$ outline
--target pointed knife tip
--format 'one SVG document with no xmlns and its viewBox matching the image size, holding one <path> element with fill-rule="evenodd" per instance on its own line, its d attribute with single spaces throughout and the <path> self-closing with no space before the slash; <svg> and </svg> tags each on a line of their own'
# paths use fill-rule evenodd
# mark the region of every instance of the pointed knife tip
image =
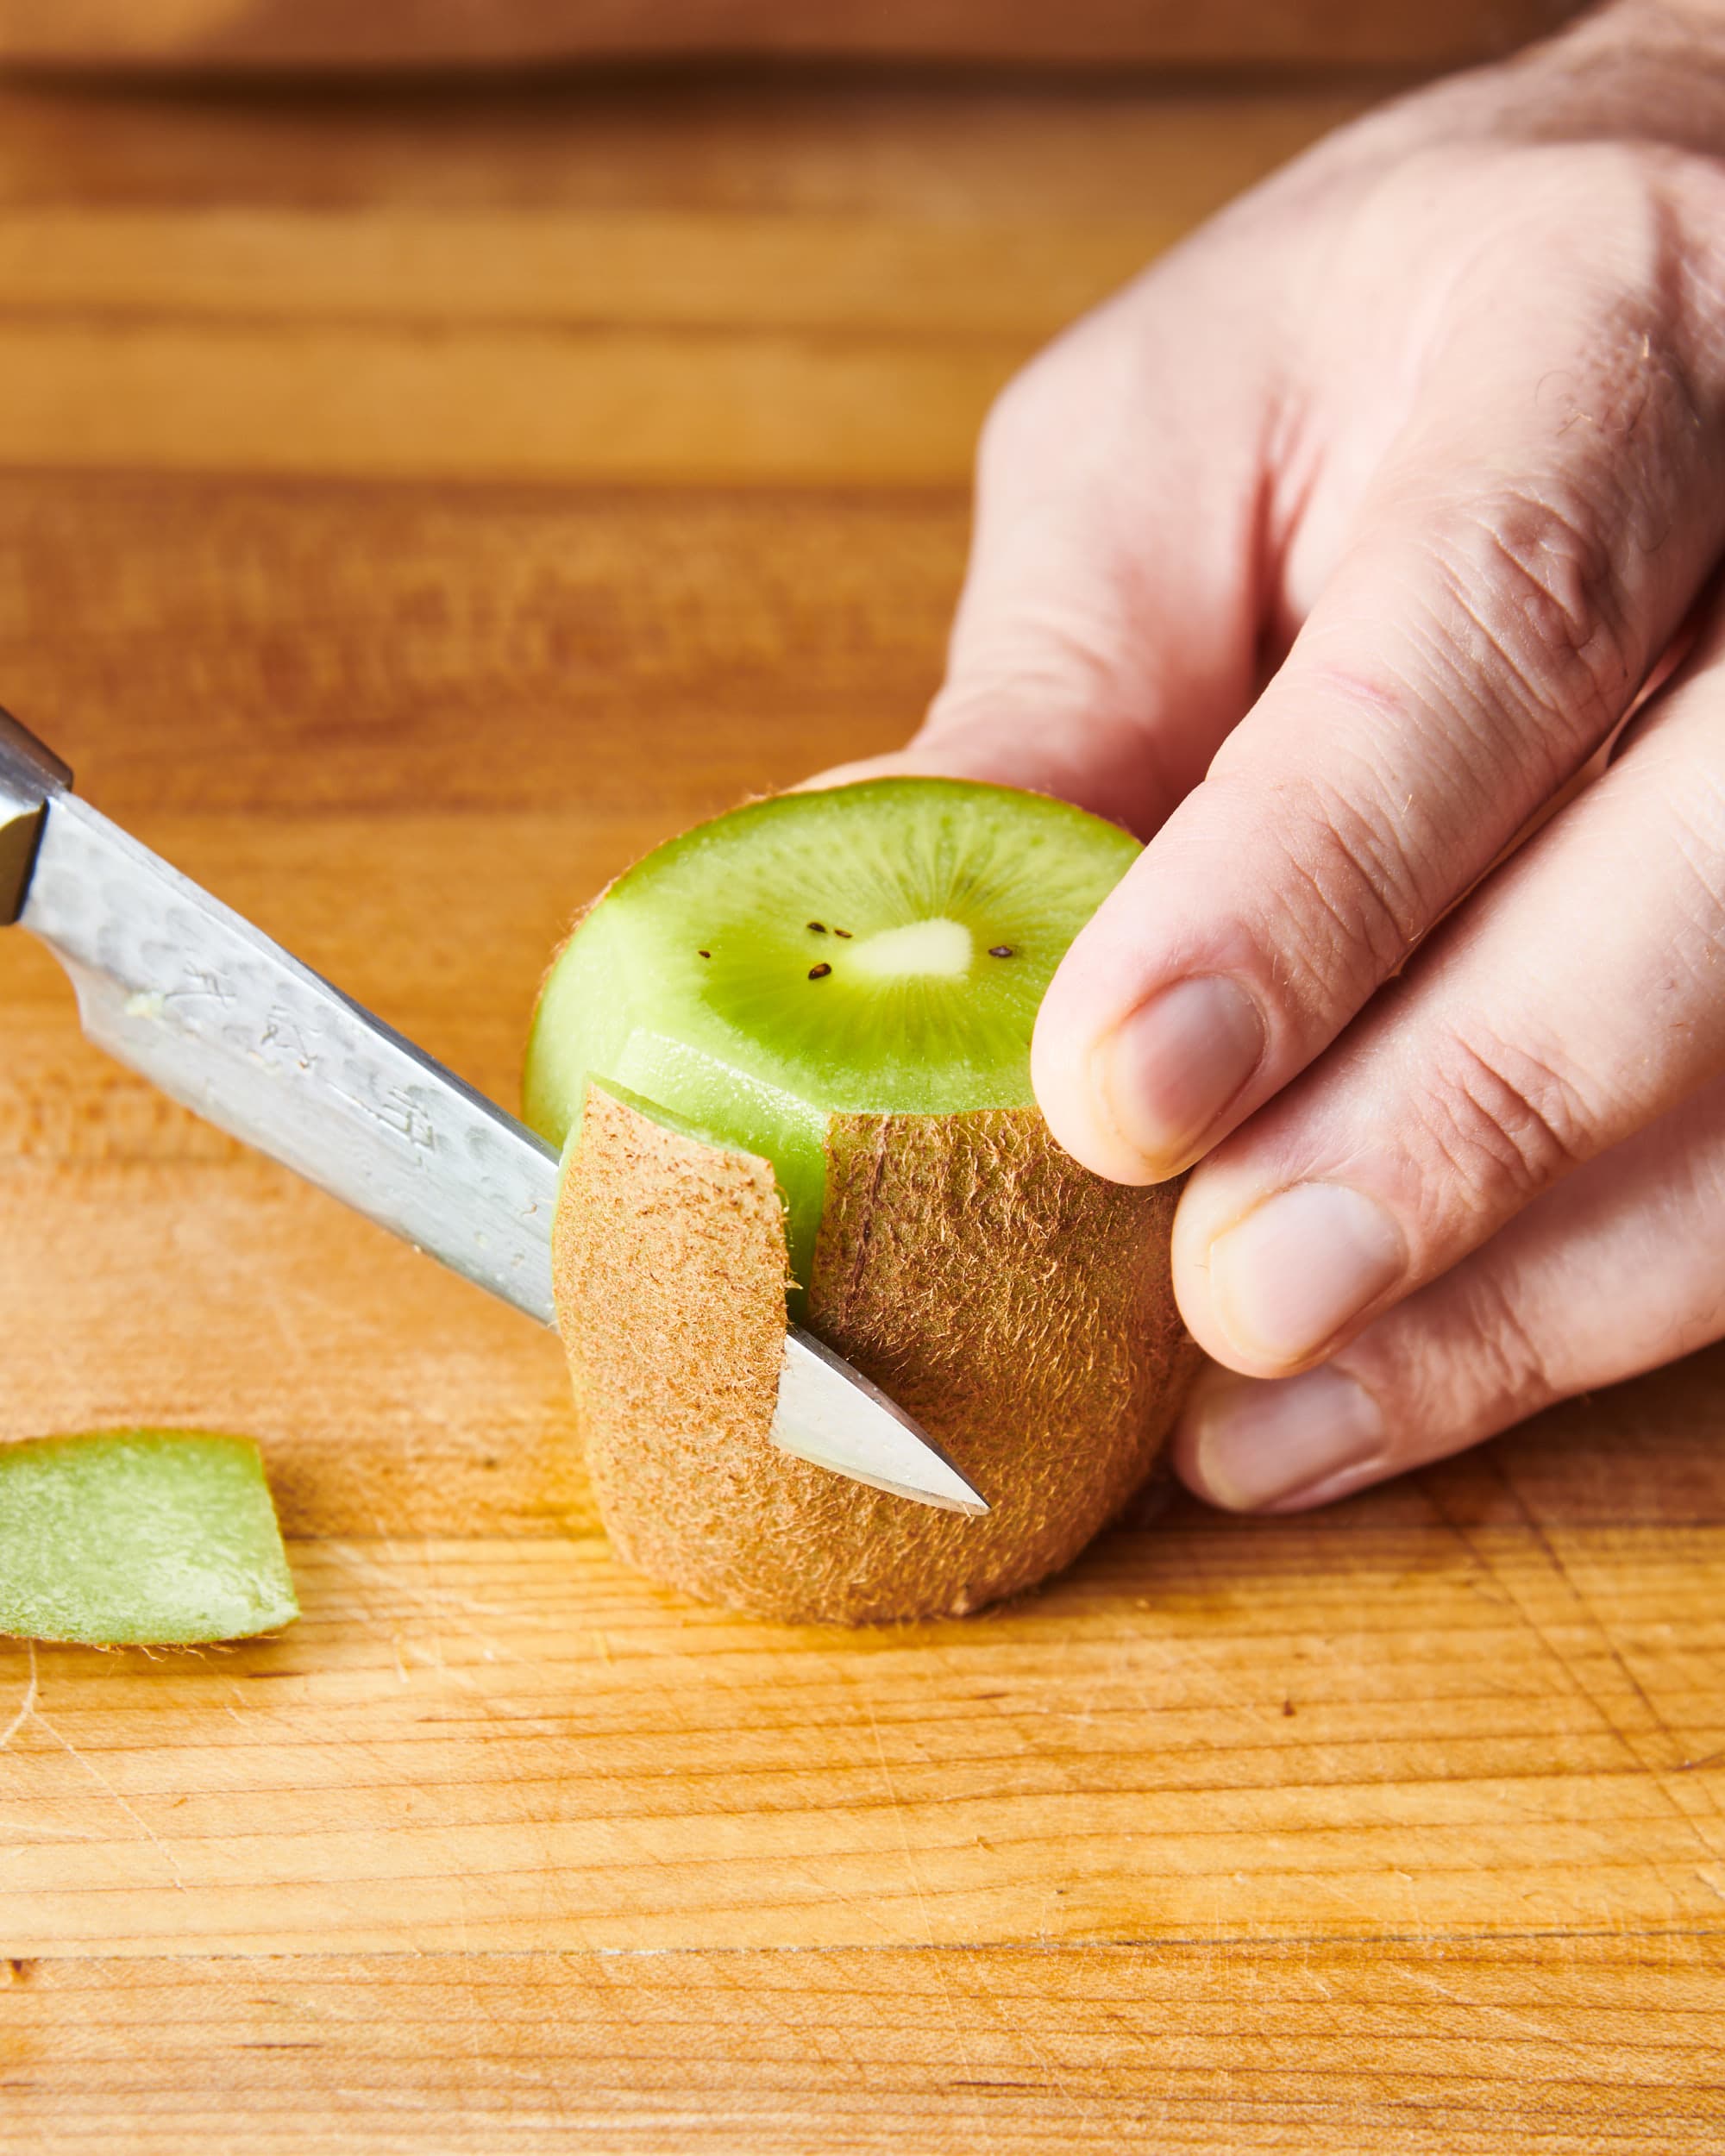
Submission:
<svg viewBox="0 0 1725 2156">
<path fill-rule="evenodd" d="M 975 1518 L 986 1517 L 991 1507 L 984 1496 L 915 1420 L 859 1371 L 819 1339 L 793 1326 L 788 1333 L 771 1435 L 781 1448 L 819 1466 L 893 1495 Z"/>
</svg>

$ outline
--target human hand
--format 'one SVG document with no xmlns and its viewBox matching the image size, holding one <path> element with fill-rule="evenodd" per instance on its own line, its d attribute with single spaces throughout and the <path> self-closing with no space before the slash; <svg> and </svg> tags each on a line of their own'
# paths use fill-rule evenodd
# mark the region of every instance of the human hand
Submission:
<svg viewBox="0 0 1725 2156">
<path fill-rule="evenodd" d="M 909 749 L 869 768 L 947 772 L 1047 788 L 1132 825 L 1153 842 L 1070 953 L 1044 1004 L 1032 1050 L 1037 1095 L 1060 1142 L 1100 1174 L 1141 1183 L 1195 1168 L 1175 1225 L 1175 1284 L 1188 1325 L 1219 1364 L 1182 1421 L 1174 1457 L 1192 1487 L 1226 1507 L 1298 1508 L 1463 1447 L 1559 1397 L 1631 1374 L 1725 1332 L 1725 618 L 1706 594 L 1725 536 L 1725 13 L 1619 4 L 1511 63 L 1442 84 L 1341 132 L 1231 209 L 1035 360 L 991 414 L 980 454 L 975 538 L 944 686 Z M 1699 635 L 1679 674 L 1640 709 L 1600 777 L 1566 799 L 1687 632 Z M 1539 835 L 1494 868 L 1518 833 L 1557 805 Z"/>
</svg>

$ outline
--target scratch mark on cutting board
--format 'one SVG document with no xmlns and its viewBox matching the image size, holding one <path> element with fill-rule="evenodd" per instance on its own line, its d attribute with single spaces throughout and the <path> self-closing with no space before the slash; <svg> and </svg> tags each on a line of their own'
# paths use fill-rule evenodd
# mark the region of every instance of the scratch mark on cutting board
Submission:
<svg viewBox="0 0 1725 2156">
<path fill-rule="evenodd" d="M 124 1795 L 37 1709 L 34 1715 L 39 1726 L 65 1750 L 70 1758 L 101 1787 L 162 1858 L 178 1890 L 187 1891 L 186 1882 L 170 1848 L 155 1833 Z"/>
<path fill-rule="evenodd" d="M 1527 2042 L 1560 2050 L 1576 2062 L 1578 2074 L 1584 2071 L 1592 2054 L 1592 2039 L 1567 2035 L 1559 2022 L 1520 2004 L 1508 2004 L 1489 1998 L 1475 1998 L 1464 1985 L 1445 1983 L 1438 1970 L 1408 1964 L 1404 1971 L 1406 1977 L 1451 2004 L 1471 2012 L 1482 2022 L 1503 2028 L 1506 2040 Z"/>
<path fill-rule="evenodd" d="M 906 1871 L 919 1908 L 925 1944 L 932 1948 L 935 1944 L 932 1923 L 918 1865 L 904 1815 L 904 1808 L 894 1782 L 872 1702 L 864 1695 L 862 1702 L 868 1719 L 889 1802 L 906 1862 Z"/>
<path fill-rule="evenodd" d="M 918 1860 L 906 1820 L 905 1807 L 895 1785 L 873 1703 L 865 1692 L 861 1695 L 903 1852 L 906 1869 L 916 1899 L 927 1946 L 932 1950 L 936 1943 Z M 932 1964 L 958 2055 L 969 2077 L 975 2079 L 979 2072 L 967 2035 L 964 2022 L 947 1981 L 944 1965 L 937 1957 Z M 990 2149 L 996 2146 L 991 2125 L 984 2117 L 976 2122 L 983 2126 Z"/>
<path fill-rule="evenodd" d="M 39 1693 L 36 1645 L 33 1639 L 28 1643 L 28 1672 L 26 1688 L 19 1708 L 0 1735 L 0 1750 L 5 1749 L 14 1737 L 35 1713 Z"/>
<path fill-rule="evenodd" d="M 483 1601 L 433 1581 L 430 1587 L 415 1586 L 387 1565 L 379 1564 L 342 1540 L 329 1539 L 322 1545 L 325 1555 L 356 1576 L 380 1583 L 416 1608 L 446 1617 L 495 1618 L 520 1626 L 524 1621 L 513 1608 Z M 479 1625 L 469 1622 L 463 1627 L 501 1657 L 535 1669 L 540 1665 L 527 1658 L 511 1654 Z M 408 1554 L 389 1543 L 390 1554 L 401 1564 L 411 1562 Z M 551 1632 L 561 1630 L 555 1620 L 540 1620 L 536 1628 Z"/>
<path fill-rule="evenodd" d="M 1669 1816 L 1684 1829 L 1701 1856 L 1716 1862 L 1721 1853 L 1691 1809 L 1681 1800 L 1670 1777 L 1685 1763 L 1661 1762 L 1615 1712 L 1604 1689 L 1587 1679 L 1578 1658 L 1568 1653 L 1553 1629 L 1543 1624 L 1510 1580 L 1501 1576 L 1488 1550 L 1477 1544 L 1465 1524 L 1446 1518 L 1445 1524 L 1486 1573 L 1499 1579 L 1518 1619 L 1547 1653 L 1573 1692 L 1588 1708 L 1661 1800 Z M 1605 1660 L 1615 1669 L 1628 1695 L 1639 1704 L 1655 1733 L 1678 1750 L 1683 1744 L 1624 1654 L 1609 1621 L 1598 1614 L 1539 1516 L 1498 1458 L 1486 1455 L 1496 1484 L 1513 1504 L 1534 1546 Z M 1692 1785 L 1713 1822 L 1722 1821 L 1719 1805 L 1704 1779 Z"/>
<path fill-rule="evenodd" d="M 1012 2008 L 1009 1999 L 991 1983 L 985 1967 L 978 1967 L 975 1986 L 968 1995 L 973 2002 L 985 2007 L 1010 2043 L 1014 2041 L 1027 2053 L 1047 2079 L 1048 2084 L 1086 2127 L 1097 2120 L 1096 2103 L 1082 2096 L 1071 2087 L 1057 2061 L 1044 2047 L 1030 2017 L 1022 2017 Z M 1165 2117 L 1169 2106 L 1164 2095 L 1164 2109 Z"/>
</svg>

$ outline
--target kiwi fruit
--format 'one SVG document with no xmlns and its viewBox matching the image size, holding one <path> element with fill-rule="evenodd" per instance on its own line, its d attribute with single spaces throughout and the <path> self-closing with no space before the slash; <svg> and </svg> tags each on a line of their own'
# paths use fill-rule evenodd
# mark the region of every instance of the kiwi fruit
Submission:
<svg viewBox="0 0 1725 2156">
<path fill-rule="evenodd" d="M 1056 1147 L 1033 1103 L 1028 1047 L 1039 1000 L 1070 943 L 1139 850 L 1122 830 L 1051 798 L 971 781 L 900 777 L 753 802 L 660 847 L 618 880 L 581 918 L 545 979 L 526 1055 L 524 1115 L 566 1154 L 555 1236 L 557 1302 L 598 1498 L 613 1543 L 649 1575 L 700 1596 L 785 1618 L 858 1621 L 965 1611 L 1027 1586 L 1070 1560 L 1148 1474 L 1199 1358 L 1174 1309 L 1168 1254 L 1176 1187 L 1126 1188 L 1091 1175 Z M 912 1413 L 991 1502 L 985 1520 L 958 1517 L 862 1487 L 782 1454 L 768 1438 L 787 1314 L 806 1325 Z"/>
<path fill-rule="evenodd" d="M 130 1430 L 35 1438 L 0 1446 L 0 1632 L 53 1641 L 104 1645 L 208 1644 L 273 1631 L 298 1618 L 297 1601 L 258 1449 L 249 1439 L 205 1432 Z"/>
</svg>

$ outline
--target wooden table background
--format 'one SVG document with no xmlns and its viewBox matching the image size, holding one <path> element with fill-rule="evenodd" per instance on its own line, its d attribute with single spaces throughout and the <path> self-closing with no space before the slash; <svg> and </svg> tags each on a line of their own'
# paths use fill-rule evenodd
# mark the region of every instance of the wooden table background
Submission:
<svg viewBox="0 0 1725 2156">
<path fill-rule="evenodd" d="M 306 1614 L 279 1641 L 194 1656 L 0 1648 L 0 2149 L 353 2153 L 1211 2150 L 1652 2152 L 1721 2147 L 1725 1951 L 1725 1362 L 1716 1353 L 1548 1417 L 1505 1443 L 1309 1520 L 1231 1522 L 1187 1504 L 1113 1533 L 1046 1594 L 981 1619 L 862 1633 L 774 1628 L 686 1604 L 621 1570 L 595 1531 L 555 1343 L 163 1102 L 82 1044 L 65 983 L 33 945 L 0 938 L 0 1436 L 153 1420 L 256 1433 L 278 1491 Z M 1371 85 L 1187 91 L 813 77 L 388 92 L 25 88 L 0 92 L 0 695 L 74 761 L 91 798 L 505 1102 L 538 968 L 573 906 L 642 847 L 742 794 L 900 738 L 934 683 L 965 543 L 967 460 L 980 412 L 1022 354 L 1196 217 L 1363 100 Z"/>
</svg>

